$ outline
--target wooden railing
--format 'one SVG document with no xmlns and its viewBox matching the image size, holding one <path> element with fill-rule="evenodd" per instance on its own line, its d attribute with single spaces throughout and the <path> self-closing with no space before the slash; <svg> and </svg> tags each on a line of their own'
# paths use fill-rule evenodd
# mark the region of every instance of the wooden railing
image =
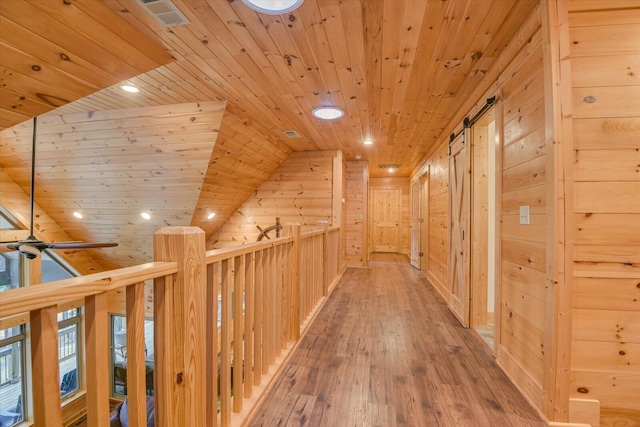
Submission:
<svg viewBox="0 0 640 427">
<path fill-rule="evenodd" d="M 301 234 L 299 225 L 284 225 L 285 237 L 237 247 L 205 252 L 204 233 L 196 227 L 169 227 L 159 230 L 154 236 L 155 262 L 133 267 L 4 292 L 0 305 L 0 320 L 23 318 L 29 313 L 31 336 L 31 394 L 33 413 L 28 417 L 39 426 L 62 426 L 59 383 L 57 311 L 69 301 L 85 300 L 85 358 L 84 375 L 86 386 L 87 418 L 88 426 L 107 426 L 109 422 L 109 322 L 107 308 L 107 292 L 125 288 L 127 324 L 127 391 L 130 426 L 146 426 L 146 390 L 144 336 L 145 299 L 144 281 L 154 280 L 154 385 L 156 426 L 219 426 L 240 425 L 247 420 L 323 300 L 341 275 L 344 260 L 337 259 L 340 252 L 339 227 L 328 229 L 325 222 L 320 230 Z"/>
</svg>

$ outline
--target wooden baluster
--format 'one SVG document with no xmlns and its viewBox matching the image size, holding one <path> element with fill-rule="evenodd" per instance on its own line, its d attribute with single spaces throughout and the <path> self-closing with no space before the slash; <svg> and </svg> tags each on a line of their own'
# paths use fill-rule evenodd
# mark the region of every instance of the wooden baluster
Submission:
<svg viewBox="0 0 640 427">
<path fill-rule="evenodd" d="M 37 310 L 31 311 L 30 320 L 33 386 L 33 404 L 35 421 L 37 425 L 46 427 L 62 425 L 62 413 L 61 408 L 59 362 L 58 358 L 53 356 L 58 354 L 58 339 L 57 306 L 55 305 Z M 42 282 L 41 271 L 41 254 L 34 259 L 30 260 L 20 256 L 23 274 L 25 278 L 24 286 L 38 285 Z"/>
<path fill-rule="evenodd" d="M 234 278 L 233 321 L 234 332 L 233 343 L 233 409 L 237 414 L 242 410 L 243 388 L 242 382 L 243 368 L 243 337 L 244 333 L 243 304 L 244 280 L 244 256 L 236 256 L 234 259 Z"/>
<path fill-rule="evenodd" d="M 221 361 L 220 384 L 221 418 L 221 426 L 226 427 L 230 425 L 231 407 L 230 409 L 231 395 L 231 326 L 232 322 L 231 313 L 231 295 L 232 291 L 231 276 L 231 264 L 228 259 L 221 261 L 221 308 L 222 312 L 221 316 Z"/>
<path fill-rule="evenodd" d="M 219 273 L 220 268 L 219 263 L 215 263 L 207 265 L 207 321 L 206 325 L 207 353 L 207 375 L 206 386 L 207 390 L 206 399 L 206 427 L 216 427 L 218 416 L 218 389 L 217 385 L 218 381 L 218 327 L 217 323 L 218 315 L 218 302 L 219 282 L 220 278 Z"/>
<path fill-rule="evenodd" d="M 282 261 L 282 246 L 277 246 L 275 249 L 275 255 L 273 260 L 275 293 L 274 295 L 275 303 L 275 357 L 280 357 L 283 346 L 283 342 L 285 342 L 284 335 L 288 335 L 288 330 L 285 330 L 287 313 L 284 311 L 287 306 L 284 301 L 286 297 L 283 291 L 285 285 L 284 278 L 284 267 Z"/>
<path fill-rule="evenodd" d="M 291 250 L 291 294 L 289 300 L 290 304 L 291 328 L 291 338 L 295 341 L 299 340 L 300 336 L 300 255 L 300 242 L 301 230 L 299 223 L 285 224 L 283 227 L 283 235 L 293 237 L 293 244 Z"/>
<path fill-rule="evenodd" d="M 33 384 L 33 404 L 35 421 L 36 425 L 46 427 L 58 427 L 62 425 L 62 418 L 60 388 L 59 361 L 57 357 L 58 353 L 58 339 L 57 306 L 55 305 L 30 312 L 32 366 Z"/>
<path fill-rule="evenodd" d="M 104 374 L 109 371 L 109 331 L 108 316 L 107 293 L 100 293 L 86 298 L 85 307 L 85 333 L 86 359 L 87 421 L 88 425 L 99 427 L 109 427 L 109 375 Z"/>
<path fill-rule="evenodd" d="M 206 335 L 206 283 L 205 238 L 204 232 L 196 227 L 166 227 L 154 232 L 154 253 L 156 261 L 176 261 L 179 267 L 171 291 L 163 293 L 162 298 L 171 299 L 167 303 L 159 302 L 155 304 L 155 309 L 166 310 L 170 307 L 172 312 L 165 311 L 158 319 L 156 311 L 156 329 L 172 328 L 173 343 L 156 342 L 156 347 L 169 346 L 169 350 L 161 355 L 171 360 L 161 360 L 161 368 L 168 369 L 167 363 L 172 363 L 172 371 L 161 374 L 174 376 L 173 395 L 168 389 L 158 390 L 156 407 L 162 411 L 165 407 L 173 406 L 172 420 L 161 417 L 159 427 L 178 426 L 203 426 L 206 412 L 205 406 L 206 384 L 204 372 L 206 371 L 205 349 Z M 161 333 L 161 338 L 165 338 L 165 333 Z"/>
<path fill-rule="evenodd" d="M 174 275 L 154 279 L 154 357 L 155 417 L 156 427 L 171 427 L 175 416 L 174 407 L 172 401 L 173 392 L 175 385 L 175 375 L 173 358 L 174 348 L 173 329 L 171 328 L 174 309 L 173 290 Z"/>
<path fill-rule="evenodd" d="M 265 309 L 264 313 L 265 317 L 265 323 L 264 327 L 266 351 L 267 366 L 264 373 L 268 375 L 271 365 L 275 364 L 275 344 L 276 340 L 275 335 L 276 328 L 275 323 L 276 314 L 275 309 L 275 286 L 276 286 L 274 262 L 275 256 L 275 248 L 272 247 L 267 250 L 268 257 L 266 261 L 265 272 Z"/>
<path fill-rule="evenodd" d="M 263 369 L 266 370 L 266 359 L 264 353 L 264 310 L 265 304 L 264 295 L 264 250 L 256 251 L 255 262 L 256 269 L 255 274 L 255 298 L 256 304 L 255 308 L 254 343 L 254 353 L 255 357 L 254 370 L 254 385 L 259 386 L 261 383 Z"/>
<path fill-rule="evenodd" d="M 133 426 L 141 426 L 146 424 L 146 368 L 144 351 L 144 282 L 131 285 L 126 288 L 126 314 L 127 366 L 127 386 L 128 408 L 129 423 Z"/>
<path fill-rule="evenodd" d="M 318 221 L 318 227 L 324 231 L 322 239 L 322 253 L 323 267 L 322 290 L 323 296 L 328 295 L 328 290 L 330 277 L 329 270 L 329 240 L 328 225 L 328 221 Z"/>
<path fill-rule="evenodd" d="M 244 397 L 249 399 L 252 395 L 253 387 L 252 371 L 253 367 L 257 362 L 253 355 L 254 351 L 253 346 L 255 332 L 254 323 L 255 312 L 254 308 L 255 302 L 255 285 L 254 281 L 255 277 L 254 273 L 255 269 L 254 258 L 254 252 L 245 255 L 245 310 L 244 359 Z"/>
</svg>

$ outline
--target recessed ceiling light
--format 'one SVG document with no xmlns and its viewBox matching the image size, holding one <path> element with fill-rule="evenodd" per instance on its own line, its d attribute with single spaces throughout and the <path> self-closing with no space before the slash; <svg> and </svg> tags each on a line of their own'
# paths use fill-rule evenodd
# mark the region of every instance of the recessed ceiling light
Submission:
<svg viewBox="0 0 640 427">
<path fill-rule="evenodd" d="M 388 168 L 388 172 L 391 173 L 392 173 L 396 170 L 393 168 Z"/>
<path fill-rule="evenodd" d="M 150 214 L 146 212 L 143 212 L 139 215 L 141 215 L 141 217 L 147 220 L 150 220 L 151 219 L 151 215 Z"/>
<path fill-rule="evenodd" d="M 355 156 L 356 161 L 357 160 L 360 160 L 362 156 L 358 154 L 358 155 Z"/>
<path fill-rule="evenodd" d="M 209 213 L 207 217 L 208 220 L 210 220 L 214 218 L 216 214 L 215 212 L 211 212 L 213 213 Z"/>
<path fill-rule="evenodd" d="M 372 145 L 373 143 L 373 141 L 368 139 L 366 140 L 364 140 L 363 143 L 365 145 Z"/>
<path fill-rule="evenodd" d="M 121 85 L 120 88 L 124 91 L 131 93 L 139 93 L 140 91 L 140 89 L 134 86 L 130 85 Z"/>
<path fill-rule="evenodd" d="M 273 15 L 283 14 L 291 12 L 299 7 L 303 2 L 303 0 L 242 0 L 247 6 L 261 13 Z"/>
<path fill-rule="evenodd" d="M 73 216 L 79 219 L 82 219 L 83 217 L 83 215 L 79 212 L 75 211 L 77 212 L 73 212 Z"/>
<path fill-rule="evenodd" d="M 317 118 L 325 120 L 330 120 L 337 119 L 343 116 L 345 112 L 341 109 L 336 107 L 320 107 L 313 110 L 312 114 Z"/>
</svg>

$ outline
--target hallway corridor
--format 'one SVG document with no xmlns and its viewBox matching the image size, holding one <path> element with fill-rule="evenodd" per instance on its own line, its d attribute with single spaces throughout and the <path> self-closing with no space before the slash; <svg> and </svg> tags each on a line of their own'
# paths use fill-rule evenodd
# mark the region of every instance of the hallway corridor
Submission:
<svg viewBox="0 0 640 427">
<path fill-rule="evenodd" d="M 252 426 L 392 427 L 397 426 L 542 426 L 546 425 L 498 367 L 489 350 L 474 331 L 462 328 L 422 273 L 403 263 L 372 261 L 369 269 L 348 269 L 287 364 L 278 380 L 253 419 Z"/>
</svg>

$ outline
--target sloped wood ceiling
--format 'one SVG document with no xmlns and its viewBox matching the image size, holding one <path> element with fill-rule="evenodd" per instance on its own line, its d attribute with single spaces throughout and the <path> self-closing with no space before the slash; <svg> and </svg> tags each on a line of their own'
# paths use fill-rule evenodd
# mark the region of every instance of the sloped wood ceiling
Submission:
<svg viewBox="0 0 640 427">
<path fill-rule="evenodd" d="M 2 74 L 0 88 L 0 130 L 9 127 L 137 75 L 152 70 L 173 60 L 170 54 L 153 38 L 148 37 L 129 24 L 100 1 L 94 1 L 90 9 L 80 9 L 73 1 L 51 0 L 1 0 L 0 5 L 0 53 Z"/>
<path fill-rule="evenodd" d="M 119 267 L 152 261 L 152 238 L 154 231 L 164 226 L 189 225 L 193 217 L 224 110 L 224 101 L 209 102 L 61 115 L 51 113 L 41 117 L 37 127 L 36 200 L 59 225 L 76 239 L 83 241 L 116 241 L 119 247 L 95 251 L 95 258 L 106 265 L 116 263 Z M 21 171 L 30 169 L 32 122 L 27 122 L 0 133 L 1 163 L 5 172 L 21 187 L 28 190 L 30 182 Z M 152 219 L 146 220 L 140 216 L 141 212 L 148 212 Z M 82 213 L 83 219 L 74 218 L 73 212 Z"/>
<path fill-rule="evenodd" d="M 458 111 L 538 0 L 305 0 L 299 9 L 282 17 L 256 13 L 239 0 L 172 0 L 191 23 L 166 29 L 135 0 L 0 0 L 0 64 L 3 91 L 10 86 L 11 99 L 1 95 L 0 124 L 8 127 L 59 104 L 53 103 L 44 108 L 38 95 L 48 87 L 53 95 L 67 102 L 91 92 L 96 92 L 56 109 L 56 115 L 226 100 L 226 112 L 218 129 L 220 138 L 212 154 L 190 222 L 205 229 L 208 238 L 292 151 L 342 149 L 347 160 L 354 160 L 358 155 L 369 162 L 371 177 L 387 176 L 379 164 L 401 164 L 395 175 L 408 176 L 443 132 L 454 112 Z M 312 108 L 333 104 L 345 110 L 344 118 L 327 122 L 312 117 Z M 28 179 L 28 168 L 15 166 L 0 154 L 0 166 L 23 188 Z M 98 225 L 86 223 L 70 234 L 77 239 L 102 235 Z M 142 88 L 139 94 L 124 94 L 115 83 L 125 80 Z M 74 196 L 85 201 L 94 189 L 76 184 Z M 39 195 L 44 210 L 60 209 L 52 197 Z M 124 241 L 130 255 L 142 253 L 140 242 Z M 290 140 L 282 132 L 295 129 L 302 137 Z M 52 195 L 56 189 L 45 182 L 41 190 Z M 212 221 L 205 220 L 209 211 L 218 213 Z M 362 141 L 371 138 L 373 146 L 363 146 Z M 129 226 L 124 219 L 114 228 Z M 166 199 L 157 193 L 157 204 Z M 148 231 L 136 229 L 138 237 Z"/>
</svg>

